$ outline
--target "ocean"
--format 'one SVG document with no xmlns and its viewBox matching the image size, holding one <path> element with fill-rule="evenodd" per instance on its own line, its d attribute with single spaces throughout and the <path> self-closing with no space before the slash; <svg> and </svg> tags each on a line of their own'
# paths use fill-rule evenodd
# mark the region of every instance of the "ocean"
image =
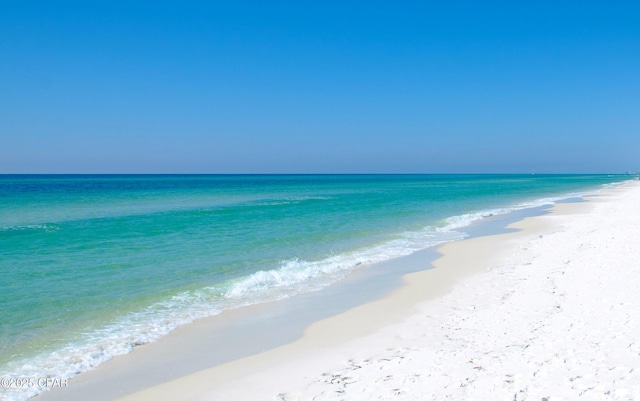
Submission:
<svg viewBox="0 0 640 401">
<path fill-rule="evenodd" d="M 35 386 L 8 386 L 8 379 L 42 377 L 70 378 L 145 343 L 154 341 L 181 325 L 234 308 L 289 297 L 305 292 L 320 290 L 337 282 L 356 269 L 466 237 L 465 227 L 491 216 L 531 208 L 595 191 L 633 177 L 624 175 L 0 175 L 0 355 L 0 395 L 9 400 L 24 400 L 42 390 Z"/>
</svg>

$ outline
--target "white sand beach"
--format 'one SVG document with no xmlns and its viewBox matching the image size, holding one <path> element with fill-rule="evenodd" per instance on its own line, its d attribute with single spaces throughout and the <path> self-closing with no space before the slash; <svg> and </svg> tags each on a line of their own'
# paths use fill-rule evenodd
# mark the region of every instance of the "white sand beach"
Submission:
<svg viewBox="0 0 640 401">
<path fill-rule="evenodd" d="M 195 400 L 512 400 L 640 400 L 640 257 L 640 183 L 630 182 L 587 198 L 587 202 L 556 205 L 551 214 L 528 218 L 514 225 L 518 232 L 474 238 L 441 246 L 442 257 L 435 262 L 436 268 L 404 277 L 407 284 L 392 294 L 317 323 L 307 329 L 302 339 L 275 349 L 198 372 L 121 398 L 120 401 Z"/>
</svg>

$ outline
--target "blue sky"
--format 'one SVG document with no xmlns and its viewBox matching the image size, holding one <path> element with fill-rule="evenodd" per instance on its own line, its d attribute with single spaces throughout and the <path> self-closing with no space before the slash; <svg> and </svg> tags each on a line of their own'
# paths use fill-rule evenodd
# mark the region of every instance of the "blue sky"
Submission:
<svg viewBox="0 0 640 401">
<path fill-rule="evenodd" d="M 36 1 L 0 0 L 0 173 L 452 173 L 467 172 L 542 173 L 621 172 L 640 168 L 640 2 L 495 2 L 491 1 L 413 2 L 232 2 Z"/>
</svg>

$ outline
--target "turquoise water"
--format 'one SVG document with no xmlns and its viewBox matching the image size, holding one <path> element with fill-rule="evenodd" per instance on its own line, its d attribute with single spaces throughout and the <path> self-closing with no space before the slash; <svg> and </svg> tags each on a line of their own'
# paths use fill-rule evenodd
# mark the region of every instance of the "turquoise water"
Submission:
<svg viewBox="0 0 640 401">
<path fill-rule="evenodd" d="M 625 180 L 629 176 L 585 175 L 268 175 L 18 176 L 0 175 L 0 377 L 71 377 L 119 354 L 130 352 L 134 346 L 155 340 L 180 325 L 234 307 L 291 296 L 301 292 L 320 289 L 342 278 L 355 268 L 366 268 L 367 264 L 404 255 L 465 236 L 464 227 L 488 216 L 548 203 Z M 24 399 L 38 390 L 33 388 L 7 391 L 9 399 Z"/>
</svg>

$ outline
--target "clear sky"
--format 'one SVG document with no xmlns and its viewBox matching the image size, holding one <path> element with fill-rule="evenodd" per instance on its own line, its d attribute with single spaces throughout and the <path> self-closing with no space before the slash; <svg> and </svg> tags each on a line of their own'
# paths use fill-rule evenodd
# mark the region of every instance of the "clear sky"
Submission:
<svg viewBox="0 0 640 401">
<path fill-rule="evenodd" d="M 58 1 L 0 0 L 0 173 L 454 173 L 465 172 L 544 173 L 621 172 L 640 169 L 640 1 L 419 1 L 290 1 Z"/>
</svg>

